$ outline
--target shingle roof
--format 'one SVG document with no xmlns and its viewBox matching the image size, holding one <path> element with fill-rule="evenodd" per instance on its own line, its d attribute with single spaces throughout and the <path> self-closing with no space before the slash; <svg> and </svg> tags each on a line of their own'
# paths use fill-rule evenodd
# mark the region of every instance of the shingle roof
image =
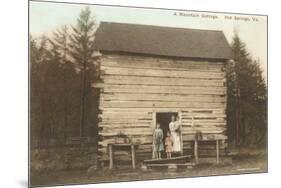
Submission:
<svg viewBox="0 0 281 188">
<path fill-rule="evenodd" d="M 121 52 L 138 53 L 152 55 L 168 56 L 179 57 L 200 58 L 223 59 L 230 59 L 231 53 L 230 47 L 222 31 L 203 30 L 193 29 L 178 28 L 131 24 L 117 23 L 101 22 L 96 34 L 95 43 L 95 50 L 106 51 Z"/>
</svg>

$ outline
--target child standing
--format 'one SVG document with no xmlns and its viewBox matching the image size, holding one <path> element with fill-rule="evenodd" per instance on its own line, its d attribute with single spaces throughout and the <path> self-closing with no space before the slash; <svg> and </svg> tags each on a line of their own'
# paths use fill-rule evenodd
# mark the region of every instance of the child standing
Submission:
<svg viewBox="0 0 281 188">
<path fill-rule="evenodd" d="M 158 122 L 156 125 L 156 129 L 154 130 L 153 137 L 153 158 L 160 159 L 161 159 L 161 151 L 165 150 L 164 149 L 163 140 L 163 135 L 164 137 L 162 129 L 161 130 L 160 125 Z"/>
<path fill-rule="evenodd" d="M 166 148 L 167 158 L 171 158 L 171 154 L 173 151 L 173 140 L 172 140 L 170 132 L 168 130 L 167 135 L 167 137 L 165 139 L 165 144 Z"/>
</svg>

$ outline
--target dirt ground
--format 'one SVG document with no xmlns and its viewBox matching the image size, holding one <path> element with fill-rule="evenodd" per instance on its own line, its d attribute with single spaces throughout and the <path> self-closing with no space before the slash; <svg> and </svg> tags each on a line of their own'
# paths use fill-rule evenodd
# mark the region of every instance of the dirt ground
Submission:
<svg viewBox="0 0 281 188">
<path fill-rule="evenodd" d="M 86 170 L 69 171 L 49 172 L 33 175 L 31 177 L 31 185 L 34 186 L 54 185 L 71 184 L 81 184 L 94 183 L 109 182 L 124 181 L 145 180 L 160 179 L 169 178 L 192 177 L 200 176 L 219 175 L 241 174 L 250 173 L 254 173 L 267 172 L 267 155 L 265 151 L 257 150 L 251 150 L 251 153 L 247 150 L 240 150 L 238 154 L 233 157 L 233 163 L 227 165 L 217 164 L 199 164 L 191 169 L 184 168 L 175 170 L 169 169 L 156 169 L 144 171 L 139 168 L 134 170 L 127 166 L 121 166 L 117 167 L 113 170 L 109 170 L 108 168 L 104 168 L 99 170 L 90 172 L 86 169 Z"/>
</svg>

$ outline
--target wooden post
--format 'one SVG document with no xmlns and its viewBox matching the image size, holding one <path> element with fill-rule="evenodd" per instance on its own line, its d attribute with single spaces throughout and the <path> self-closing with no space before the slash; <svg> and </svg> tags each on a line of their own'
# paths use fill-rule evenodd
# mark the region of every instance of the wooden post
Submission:
<svg viewBox="0 0 281 188">
<path fill-rule="evenodd" d="M 219 163 L 219 140 L 216 140 L 216 161 L 218 165 Z"/>
<path fill-rule="evenodd" d="M 135 156 L 135 145 L 132 144 L 131 146 L 131 150 L 132 162 L 132 168 L 135 169 L 136 168 L 135 163 L 136 163 L 135 159 L 136 161 Z"/>
<path fill-rule="evenodd" d="M 180 111 L 178 111 L 178 115 L 180 119 L 179 122 L 180 120 L 180 145 L 181 151 L 180 152 L 182 156 L 183 154 L 183 145 L 182 130 L 182 112 Z"/>
<path fill-rule="evenodd" d="M 113 151 L 112 144 L 110 144 L 108 145 L 109 153 L 109 168 L 112 169 L 113 167 Z"/>
<path fill-rule="evenodd" d="M 152 126 L 151 124 L 152 128 L 151 126 L 152 134 L 153 136 L 153 132 L 156 127 L 156 120 L 157 116 L 156 118 L 156 113 L 154 110 L 152 113 Z M 156 158 L 153 146 L 152 149 L 152 159 Z"/>
<path fill-rule="evenodd" d="M 195 162 L 197 165 L 198 161 L 198 142 L 195 138 L 194 143 L 194 152 Z"/>
</svg>

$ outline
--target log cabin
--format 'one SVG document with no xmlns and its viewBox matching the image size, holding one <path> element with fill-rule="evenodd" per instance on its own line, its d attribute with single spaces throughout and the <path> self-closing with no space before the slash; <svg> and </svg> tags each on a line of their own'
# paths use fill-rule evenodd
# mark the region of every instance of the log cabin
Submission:
<svg viewBox="0 0 281 188">
<path fill-rule="evenodd" d="M 133 24 L 101 22 L 97 30 L 94 45 L 99 54 L 100 81 L 91 85 L 100 90 L 99 105 L 99 115 L 98 132 L 99 138 L 98 147 L 100 160 L 108 160 L 108 144 L 115 143 L 120 135 L 125 135 L 130 143 L 138 143 L 136 154 L 138 160 L 151 159 L 153 131 L 157 121 L 166 134 L 172 114 L 178 115 L 181 122 L 181 141 L 184 155 L 192 152 L 192 142 L 199 134 L 202 141 L 220 139 L 219 152 L 224 152 L 227 146 L 226 125 L 226 109 L 227 95 L 225 67 L 231 56 L 231 49 L 222 31 L 192 29 Z M 203 144 L 199 148 L 199 156 L 209 152 L 216 152 L 213 145 Z M 116 158 L 128 160 L 126 153 L 117 151 Z"/>
</svg>

